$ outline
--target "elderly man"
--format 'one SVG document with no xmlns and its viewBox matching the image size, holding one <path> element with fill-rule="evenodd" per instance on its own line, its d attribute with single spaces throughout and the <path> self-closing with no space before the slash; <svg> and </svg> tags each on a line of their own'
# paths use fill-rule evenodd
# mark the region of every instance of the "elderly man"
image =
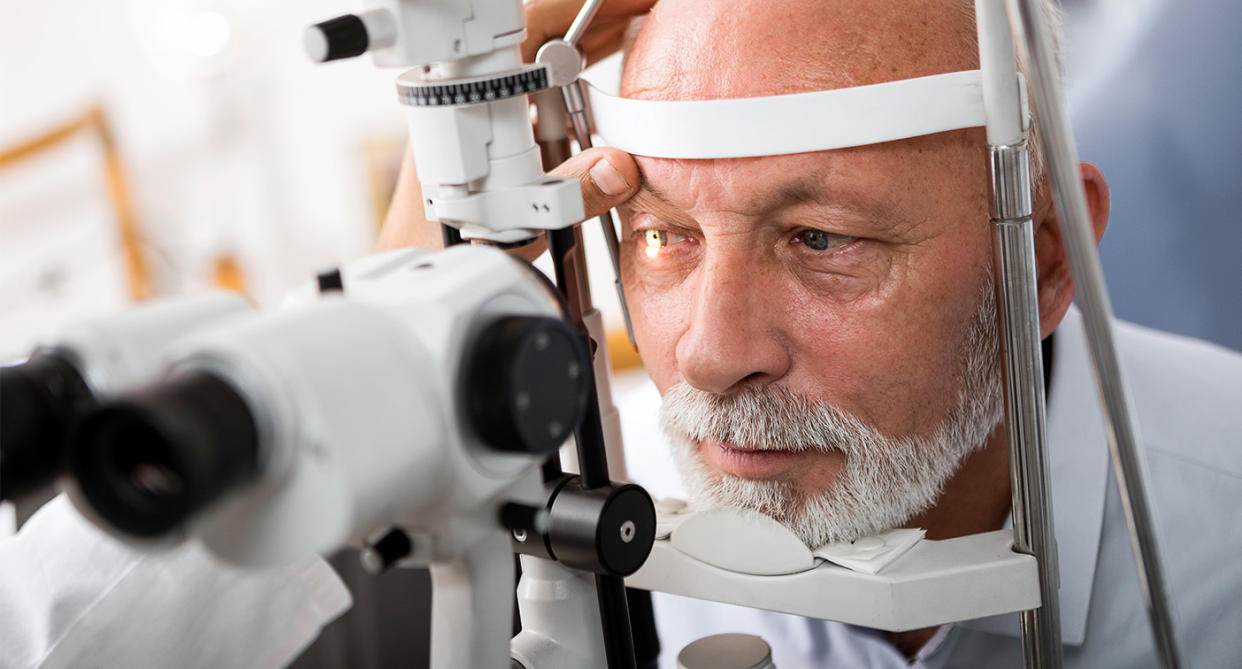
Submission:
<svg viewBox="0 0 1242 669">
<path fill-rule="evenodd" d="M 590 214 L 618 204 L 624 223 L 622 277 L 643 362 L 664 399 L 660 415 L 686 490 L 700 504 L 753 508 L 777 517 L 811 545 L 856 538 L 901 524 L 925 528 L 933 540 L 998 529 L 1008 521 L 1011 497 L 998 377 L 983 130 L 971 129 L 843 150 L 746 159 L 680 160 L 628 156 L 615 150 L 589 150 L 557 170 L 580 178 Z M 978 68 L 972 3 L 821 0 L 660 1 L 645 20 L 625 61 L 622 95 L 655 101 L 733 98 L 834 89 Z M 1185 653 L 1195 666 L 1233 666 L 1242 661 L 1237 600 L 1242 580 L 1238 523 L 1222 514 L 1242 497 L 1236 404 L 1242 399 L 1242 359 L 1221 349 L 1123 326 L 1118 336 L 1134 387 L 1161 518 L 1169 530 L 1164 547 Z M 1153 666 L 1155 660 L 1116 487 L 1110 484 L 1106 449 L 1057 217 L 1042 177 L 1036 192 L 1035 232 L 1041 334 L 1050 353 L 1050 450 L 1061 579 L 1062 626 L 1068 666 Z M 1015 616 L 892 635 L 671 597 L 656 597 L 667 663 L 685 642 L 722 630 L 758 633 L 772 642 L 778 666 L 1015 666 L 1021 663 Z M 420 221 L 416 180 L 407 173 L 385 233 L 385 244 L 409 243 L 435 234 Z M 1084 163 L 1080 168 L 1097 240 L 1108 221 L 1108 190 L 1099 169 Z M 557 35 L 575 3 L 532 4 L 535 35 Z M 615 43 L 620 18 L 647 3 L 610 3 L 596 42 Z M 640 481 L 661 489 L 660 474 L 642 463 L 668 460 L 647 449 L 630 455 Z M 1195 531 L 1193 547 L 1179 539 Z"/>
<path fill-rule="evenodd" d="M 757 508 L 783 521 L 810 544 L 855 538 L 891 526 L 917 525 L 939 539 L 1001 528 L 1009 517 L 1010 493 L 998 387 L 982 130 L 972 129 L 855 148 L 785 156 L 719 160 L 635 159 L 616 149 L 585 151 L 556 170 L 581 180 L 588 215 L 619 205 L 624 217 L 623 277 L 643 362 L 663 397 L 662 422 L 687 491 L 700 504 Z M 37 591 L 9 591 L 35 603 L 0 647 L 0 666 L 176 663 L 180 666 L 275 666 L 287 661 L 348 599 L 319 562 L 259 582 L 194 557 L 155 559 L 86 545 L 81 531 L 66 539 L 58 574 L 80 569 L 85 589 L 51 577 Z M 622 93 L 654 100 L 727 98 L 839 88 L 977 68 L 970 3 L 956 0 L 913 5 L 895 0 L 664 0 L 649 14 L 629 53 Z M 1164 537 L 1165 557 L 1185 654 L 1193 667 L 1242 665 L 1241 530 L 1233 514 L 1242 499 L 1242 417 L 1242 357 L 1207 345 L 1121 325 L 1117 340 L 1132 383 Z M 1035 234 L 1041 333 L 1050 340 L 1049 449 L 1060 566 L 1062 627 L 1067 667 L 1154 667 L 1155 661 L 1118 494 L 1109 476 L 1106 449 L 1056 214 L 1042 185 L 1036 195 Z M 736 630 L 765 636 L 780 667 L 989 667 L 1021 664 L 1013 615 L 891 635 L 830 623 L 664 596 L 655 600 L 667 667 L 685 643 L 705 634 Z M 433 244 L 436 228 L 423 219 L 417 177 L 407 165 L 381 245 Z M 189 577 L 215 602 L 193 626 L 170 624 L 155 638 L 144 634 L 174 607 Z M 610 2 L 588 48 L 616 48 L 630 15 L 647 10 L 645 0 Z M 531 45 L 564 30 L 576 1 L 532 3 Z M 668 458 L 643 440 L 630 440 L 640 482 L 667 491 L 667 472 L 654 465 Z M 1084 163 L 1081 171 L 1098 239 L 1108 219 L 1108 190 L 1098 169 Z M 51 546 L 68 510 L 62 500 L 30 534 L 0 548 L 29 556 L 25 540 Z M 250 611 L 211 628 L 207 613 Z M 169 588 L 148 588 L 152 574 L 166 579 Z"/>
</svg>

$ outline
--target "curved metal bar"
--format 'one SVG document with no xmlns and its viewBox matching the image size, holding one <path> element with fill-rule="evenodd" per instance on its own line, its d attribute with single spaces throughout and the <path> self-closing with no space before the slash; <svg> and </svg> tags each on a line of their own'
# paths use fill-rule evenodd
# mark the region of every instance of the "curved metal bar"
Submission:
<svg viewBox="0 0 1242 669">
<path fill-rule="evenodd" d="M 1044 141 L 1055 200 L 1085 328 L 1097 384 L 1106 415 L 1111 456 L 1139 570 L 1139 576 L 1158 653 L 1165 668 L 1181 667 L 1180 654 L 1158 543 L 1158 530 L 1145 483 L 1147 479 L 1143 454 L 1139 451 L 1137 425 L 1113 338 L 1111 326 L 1112 312 L 1099 260 L 1062 92 L 1052 38 L 1038 0 L 1007 0 L 1014 33 L 1025 48 L 1034 86 L 1033 95 Z"/>
</svg>

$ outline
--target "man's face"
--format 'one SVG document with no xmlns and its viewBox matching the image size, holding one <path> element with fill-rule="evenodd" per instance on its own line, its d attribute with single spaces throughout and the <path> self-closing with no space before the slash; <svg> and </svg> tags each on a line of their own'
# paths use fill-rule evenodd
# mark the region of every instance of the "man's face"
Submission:
<svg viewBox="0 0 1242 669">
<path fill-rule="evenodd" d="M 881 436 L 905 440 L 935 437 L 975 389 L 965 389 L 967 350 L 979 346 L 980 312 L 990 279 L 990 246 L 982 130 L 969 130 L 852 149 L 773 157 L 721 160 L 638 159 L 645 186 L 624 209 L 623 280 L 644 365 L 663 394 L 683 384 L 703 397 L 727 398 L 770 391 L 804 405 L 831 407 Z M 665 0 L 647 20 L 628 59 L 622 94 L 643 99 L 712 99 L 822 90 L 976 68 L 962 31 L 974 29 L 968 18 L 955 11 L 916 13 L 896 2 L 688 2 Z M 786 507 L 832 491 L 849 469 L 850 449 L 725 442 L 720 436 L 697 435 L 689 445 L 690 461 L 707 479 L 777 485 Z M 972 418 L 990 421 L 982 435 L 996 423 L 993 410 Z"/>
</svg>

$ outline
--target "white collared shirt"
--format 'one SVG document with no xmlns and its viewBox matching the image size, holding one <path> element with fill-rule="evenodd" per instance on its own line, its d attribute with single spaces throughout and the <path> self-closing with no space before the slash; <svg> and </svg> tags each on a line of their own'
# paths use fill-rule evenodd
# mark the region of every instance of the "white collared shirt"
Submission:
<svg viewBox="0 0 1242 669">
<path fill-rule="evenodd" d="M 1117 322 L 1116 335 L 1140 424 L 1140 440 L 1147 458 L 1151 495 L 1160 526 L 1163 552 L 1184 658 L 1190 667 L 1242 667 L 1242 457 L 1242 355 L 1205 343 Z M 1158 666 L 1111 462 L 1079 312 L 1072 308 L 1056 333 L 1048 414 L 1048 444 L 1054 520 L 1059 551 L 1060 609 L 1066 668 Z M 695 639 L 725 631 L 762 635 L 772 647 L 777 668 L 830 667 L 1021 667 L 1022 660 L 1016 613 L 942 627 L 911 665 L 878 632 L 851 626 L 659 594 L 654 599 L 662 647 L 661 667 L 676 667 L 676 652 Z M 630 475 L 658 496 L 684 496 L 664 440 L 650 420 L 660 399 L 650 383 L 630 388 L 620 402 Z"/>
</svg>

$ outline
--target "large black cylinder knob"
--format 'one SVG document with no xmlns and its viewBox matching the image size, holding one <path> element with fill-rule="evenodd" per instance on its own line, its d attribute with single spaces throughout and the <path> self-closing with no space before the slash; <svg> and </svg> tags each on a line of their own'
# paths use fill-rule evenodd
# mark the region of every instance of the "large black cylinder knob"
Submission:
<svg viewBox="0 0 1242 669">
<path fill-rule="evenodd" d="M 557 450 L 581 425 L 591 392 L 590 357 L 579 334 L 563 320 L 549 317 L 508 316 L 499 318 L 486 326 L 474 342 L 467 356 L 462 386 L 468 423 L 485 444 L 497 450 L 546 456 Z"/>
<path fill-rule="evenodd" d="M 334 18 L 309 27 L 304 34 L 304 47 L 309 57 L 316 62 L 323 62 L 359 56 L 366 52 L 371 44 L 364 21 L 356 15 L 350 14 Z"/>
<path fill-rule="evenodd" d="M 69 467 L 88 503 L 101 518 L 122 532 L 141 537 L 157 537 L 168 533 L 227 492 L 255 478 L 259 472 L 260 443 L 256 423 L 247 404 L 232 386 L 212 374 L 189 370 L 164 379 L 101 405 L 84 419 L 72 438 Z"/>
<path fill-rule="evenodd" d="M 580 478 L 574 477 L 563 484 L 552 499 L 549 522 L 548 545 L 555 559 L 566 566 L 602 574 L 625 577 L 632 574 L 640 568 L 649 555 L 654 543 L 656 516 L 652 499 L 643 488 L 632 484 L 612 484 L 589 490 L 582 489 Z"/>
</svg>

